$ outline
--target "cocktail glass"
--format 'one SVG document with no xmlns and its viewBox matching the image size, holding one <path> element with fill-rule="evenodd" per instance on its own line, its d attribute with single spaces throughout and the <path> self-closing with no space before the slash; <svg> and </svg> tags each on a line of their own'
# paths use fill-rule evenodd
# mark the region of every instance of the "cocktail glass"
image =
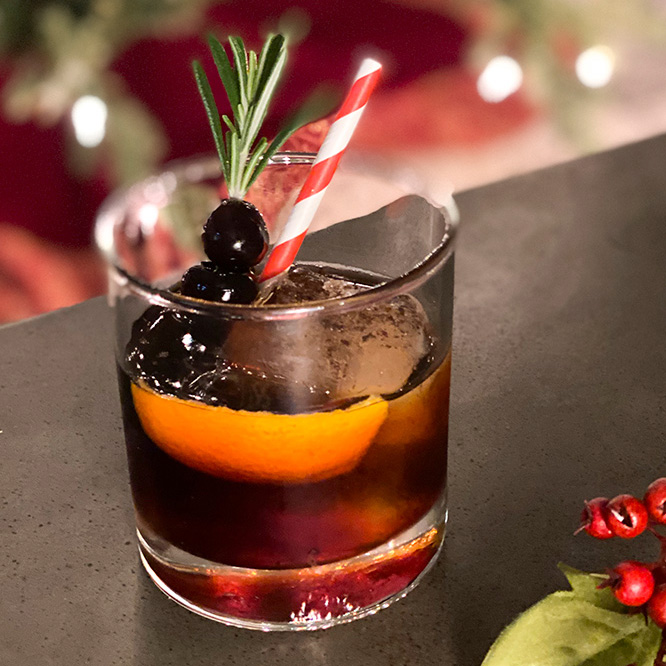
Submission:
<svg viewBox="0 0 666 666">
<path fill-rule="evenodd" d="M 108 199 L 99 214 L 95 237 L 109 264 L 109 297 L 115 313 L 117 365 L 140 556 L 151 579 L 169 597 L 198 614 L 236 626 L 266 630 L 319 629 L 372 614 L 409 592 L 434 563 L 445 533 L 447 443 L 453 289 L 453 244 L 456 229 L 446 211 L 397 179 L 345 158 L 298 255 L 299 268 L 279 286 L 279 296 L 261 306 L 220 304 L 184 297 L 170 289 L 188 267 L 204 258 L 199 237 L 203 222 L 219 201 L 220 177 L 217 160 L 204 158 L 180 163 Z M 246 197 L 262 211 L 274 242 L 315 156 L 280 152 Z"/>
</svg>

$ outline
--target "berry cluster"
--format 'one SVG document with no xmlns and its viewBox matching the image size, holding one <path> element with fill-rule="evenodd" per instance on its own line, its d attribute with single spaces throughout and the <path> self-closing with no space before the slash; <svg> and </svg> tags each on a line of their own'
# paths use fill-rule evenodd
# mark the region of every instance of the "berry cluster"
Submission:
<svg viewBox="0 0 666 666">
<path fill-rule="evenodd" d="M 268 247 L 268 233 L 263 219 L 256 207 L 244 200 L 229 198 L 221 201 L 220 205 L 213 211 L 204 226 L 202 237 L 205 253 L 211 261 L 205 261 L 188 269 L 181 279 L 180 291 L 183 295 L 215 302 L 249 304 L 257 297 L 258 288 L 250 270 L 263 259 Z"/>
<path fill-rule="evenodd" d="M 597 539 L 606 539 L 614 537 L 629 539 L 636 537 L 647 529 L 659 539 L 662 545 L 660 557 L 656 562 L 646 563 L 634 561 L 625 561 L 608 571 L 608 579 L 602 586 L 610 586 L 617 600 L 626 606 L 641 608 L 662 629 L 666 629 L 666 538 L 655 529 L 655 525 L 666 525 L 666 478 L 659 478 L 649 486 L 642 501 L 628 494 L 622 494 L 612 499 L 598 497 L 586 502 L 581 517 L 581 525 L 578 531 L 583 530 Z"/>
</svg>

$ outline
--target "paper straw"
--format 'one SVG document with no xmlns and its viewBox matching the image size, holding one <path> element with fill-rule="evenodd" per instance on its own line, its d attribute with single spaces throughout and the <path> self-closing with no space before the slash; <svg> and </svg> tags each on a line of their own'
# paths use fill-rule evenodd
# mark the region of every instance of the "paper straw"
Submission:
<svg viewBox="0 0 666 666">
<path fill-rule="evenodd" d="M 320 149 L 292 210 L 259 279 L 262 282 L 276 276 L 288 269 L 294 260 L 320 203 L 365 108 L 368 100 L 378 81 L 381 70 L 381 64 L 370 58 L 366 58 L 361 64 L 348 95 L 337 113 Z"/>
</svg>

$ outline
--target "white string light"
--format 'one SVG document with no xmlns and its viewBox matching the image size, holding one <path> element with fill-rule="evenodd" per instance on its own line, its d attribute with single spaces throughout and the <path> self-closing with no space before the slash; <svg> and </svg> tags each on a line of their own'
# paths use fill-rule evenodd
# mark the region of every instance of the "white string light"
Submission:
<svg viewBox="0 0 666 666">
<path fill-rule="evenodd" d="M 514 59 L 505 55 L 495 57 L 489 61 L 477 81 L 477 89 L 481 97 L 486 101 L 492 103 L 497 103 L 502 101 L 519 89 L 523 80 L 523 72 L 519 63 Z"/>
<path fill-rule="evenodd" d="M 596 46 L 583 51 L 578 57 L 575 65 L 576 73 L 580 81 L 586 86 L 592 88 L 599 88 L 608 84 L 614 73 L 615 59 L 613 51 L 609 48 L 605 46 Z"/>
<path fill-rule="evenodd" d="M 72 107 L 71 116 L 76 138 L 81 145 L 85 147 L 94 147 L 100 144 L 104 138 L 106 131 L 106 123 L 108 112 L 106 104 L 98 97 L 90 95 L 86 95 L 78 99 Z"/>
<path fill-rule="evenodd" d="M 141 228 L 144 233 L 151 233 L 159 218 L 159 210 L 157 206 L 151 203 L 145 203 L 138 210 L 137 216 L 141 225 Z"/>
</svg>

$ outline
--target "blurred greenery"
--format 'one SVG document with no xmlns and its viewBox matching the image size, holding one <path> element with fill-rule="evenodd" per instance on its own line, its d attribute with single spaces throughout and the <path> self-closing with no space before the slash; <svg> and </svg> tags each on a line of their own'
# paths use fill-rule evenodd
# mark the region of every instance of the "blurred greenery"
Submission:
<svg viewBox="0 0 666 666">
<path fill-rule="evenodd" d="M 83 148 L 69 131 L 68 153 L 73 171 L 83 176 L 93 172 L 103 161 L 111 167 L 112 186 L 130 182 L 154 170 L 164 156 L 167 141 L 160 124 L 140 100 L 131 96 L 122 79 L 110 71 L 110 64 L 128 45 L 144 37 L 165 37 L 176 34 L 202 34 L 207 7 L 222 0 L 0 0 L 0 56 L 15 63 L 10 79 L 3 89 L 2 109 L 6 117 L 15 122 L 33 121 L 46 125 L 61 123 L 79 97 L 92 94 L 104 100 L 109 112 L 105 139 L 99 147 Z M 574 56 L 589 46 L 634 34 L 666 46 L 666 23 L 652 0 L 391 0 L 406 4 L 425 4 L 433 10 L 458 17 L 462 23 L 472 26 L 472 37 L 466 59 L 477 72 L 495 55 L 511 55 L 520 63 L 525 75 L 524 91 L 553 117 L 561 129 L 583 147 L 592 147 L 594 136 L 586 122 L 586 108 L 591 99 L 604 99 L 603 91 L 589 91 L 579 84 L 574 71 Z M 291 33 L 292 42 L 303 37 L 309 29 L 307 15 L 287 6 L 278 26 Z"/>
<path fill-rule="evenodd" d="M 130 44 L 143 37 L 193 33 L 203 31 L 204 11 L 214 0 L 29 0 L 2 0 L 0 7 L 0 54 L 16 63 L 12 76 L 3 90 L 3 111 L 14 122 L 34 121 L 47 126 L 58 123 L 69 113 L 76 100 L 85 95 L 95 95 L 104 101 L 109 111 L 104 144 L 93 148 L 82 147 L 71 135 L 67 152 L 73 172 L 84 177 L 94 171 L 103 159 L 109 167 L 113 186 L 131 182 L 152 172 L 166 153 L 167 141 L 159 122 L 138 99 L 130 95 L 121 79 L 110 71 L 110 63 Z"/>
<path fill-rule="evenodd" d="M 211 4 L 213 0 L 28 0 L 2 0 L 0 7 L 0 53 L 20 54 L 41 47 L 42 25 L 47 13 L 52 13 L 68 19 L 71 24 L 79 23 L 89 28 L 96 22 L 104 23 L 105 40 L 118 47 L 138 37 L 153 34 L 162 35 L 171 31 L 183 31 L 193 28 L 201 17 L 202 10 Z"/>
<path fill-rule="evenodd" d="M 629 40 L 652 43 L 656 48 L 666 48 L 666 23 L 663 10 L 652 0 L 447 0 L 446 6 L 463 20 L 472 16 L 477 26 L 477 33 L 467 54 L 468 62 L 478 71 L 494 56 L 506 54 L 519 61 L 525 75 L 524 90 L 536 104 L 547 110 L 560 130 L 584 150 L 594 149 L 599 139 L 588 121 L 590 104 L 607 99 L 605 90 L 584 88 L 575 75 L 575 56 L 587 48 L 601 44 L 620 45 Z"/>
</svg>

